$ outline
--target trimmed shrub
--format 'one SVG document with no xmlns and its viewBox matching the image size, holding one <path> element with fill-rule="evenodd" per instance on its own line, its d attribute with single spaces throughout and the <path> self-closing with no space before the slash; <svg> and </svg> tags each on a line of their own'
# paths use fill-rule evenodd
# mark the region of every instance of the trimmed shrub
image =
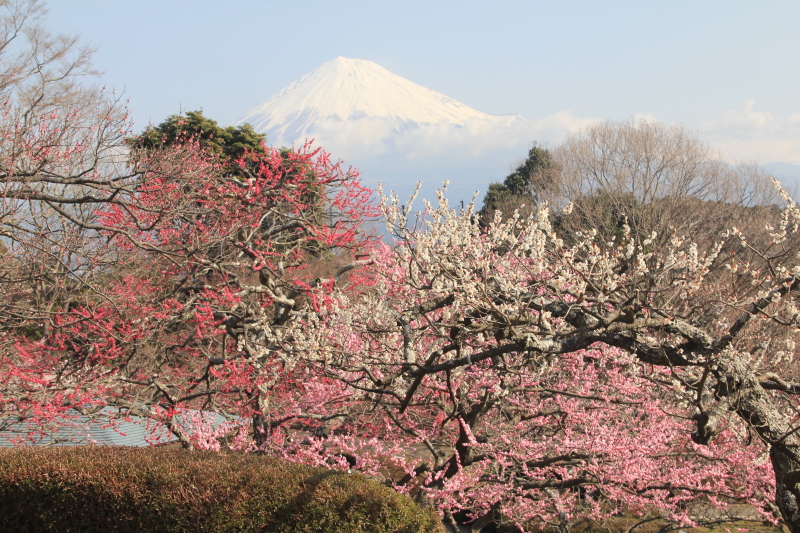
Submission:
<svg viewBox="0 0 800 533">
<path fill-rule="evenodd" d="M 444 531 L 437 517 L 432 511 L 421 508 L 407 497 L 362 476 L 341 471 L 310 467 L 260 455 L 157 448 L 90 447 L 26 447 L 0 451 L 0 531 L 32 532 L 118 533 L 233 532 L 408 533 Z"/>
</svg>

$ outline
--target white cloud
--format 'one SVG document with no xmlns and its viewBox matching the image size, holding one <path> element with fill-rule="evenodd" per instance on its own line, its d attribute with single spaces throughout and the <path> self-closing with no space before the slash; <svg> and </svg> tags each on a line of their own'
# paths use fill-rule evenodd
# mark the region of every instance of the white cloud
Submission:
<svg viewBox="0 0 800 533">
<path fill-rule="evenodd" d="M 337 158 L 363 169 L 365 180 L 372 183 L 377 180 L 401 191 L 410 190 L 418 179 L 431 187 L 440 186 L 443 179 L 451 179 L 451 188 L 461 198 L 468 198 L 474 190 L 484 190 L 490 181 L 502 179 L 514 165 L 524 158 L 533 141 L 552 147 L 561 142 L 567 135 L 599 122 L 599 118 L 578 117 L 570 111 L 561 111 L 539 119 L 529 120 L 519 116 L 473 118 L 460 125 L 444 122 L 433 124 L 409 125 L 402 121 L 376 117 L 366 117 L 348 121 L 334 120 L 315 123 L 312 135 L 316 143 Z M 741 108 L 725 111 L 712 120 L 686 125 L 696 130 L 702 139 L 721 151 L 724 158 L 733 162 L 755 161 L 759 163 L 779 162 L 800 164 L 800 112 L 783 116 L 758 108 L 754 100 L 748 100 Z M 269 138 L 275 144 L 300 144 L 304 139 Z M 636 113 L 632 120 L 659 121 L 651 113 Z"/>
<path fill-rule="evenodd" d="M 702 138 L 721 150 L 731 160 L 753 160 L 763 163 L 775 161 L 800 164 L 800 112 L 783 116 L 777 115 L 769 111 L 756 110 L 756 100 L 747 100 L 741 109 L 726 110 L 716 118 L 699 124 L 698 131 Z"/>
<path fill-rule="evenodd" d="M 578 117 L 569 111 L 562 111 L 537 120 L 528 120 L 520 116 L 477 117 L 466 120 L 463 125 L 448 123 L 409 125 L 401 121 L 377 117 L 364 117 L 350 121 L 332 120 L 315 123 L 309 137 L 334 157 L 360 169 L 365 183 L 372 187 L 378 181 L 399 193 L 401 198 L 409 195 L 418 180 L 424 184 L 419 198 L 435 199 L 434 191 L 445 179 L 450 181 L 448 197 L 468 201 L 475 191 L 484 192 L 491 181 L 500 181 L 525 157 L 533 141 L 548 146 L 555 146 L 569 134 L 599 121 L 599 119 Z M 293 139 L 268 138 L 273 145 L 298 145 L 306 139 L 299 136 Z"/>
<path fill-rule="evenodd" d="M 480 159 L 508 149 L 520 149 L 522 156 L 533 141 L 554 146 L 569 133 L 584 128 L 599 119 L 577 117 L 567 110 L 536 120 L 528 120 L 520 116 L 496 117 L 489 119 L 473 118 L 466 121 L 463 126 L 442 121 L 436 124 L 409 125 L 399 120 L 369 117 L 347 121 L 326 121 L 315 124 L 313 134 L 317 144 L 337 156 L 350 160 L 401 155 L 408 161 L 424 161 L 436 158 Z M 291 144 L 292 139 L 272 139 L 275 144 Z M 295 145 L 302 139 L 294 139 Z"/>
<path fill-rule="evenodd" d="M 634 122 L 660 122 L 660 120 L 654 115 L 650 113 L 643 113 L 639 112 L 634 114 L 633 117 Z"/>
</svg>

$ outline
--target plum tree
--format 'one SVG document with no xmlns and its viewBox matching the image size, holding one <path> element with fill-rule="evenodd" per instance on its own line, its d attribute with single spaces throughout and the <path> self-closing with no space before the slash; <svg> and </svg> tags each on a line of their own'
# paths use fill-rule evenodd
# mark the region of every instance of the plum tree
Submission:
<svg viewBox="0 0 800 533">
<path fill-rule="evenodd" d="M 317 372 L 350 385 L 373 410 L 369 413 L 380 441 L 427 448 L 429 458 L 403 464 L 408 475 L 399 484 L 415 481 L 438 498 L 446 512 L 468 508 L 474 517 L 495 512 L 521 524 L 530 519 L 555 527 L 586 516 L 598 517 L 622 509 L 638 511 L 645 519 L 658 508 L 676 522 L 703 522 L 710 506 L 746 501 L 764 510 L 778 509 L 790 529 L 797 530 L 797 377 L 793 355 L 797 332 L 798 267 L 792 248 L 783 248 L 800 220 L 800 209 L 786 196 L 787 206 L 771 228 L 771 243 L 752 252 L 762 258 L 757 267 L 723 251 L 727 239 L 751 246 L 742 231 L 733 229 L 719 241 L 702 248 L 674 233 L 665 246 L 654 246 L 657 235 L 640 242 L 626 226 L 615 241 L 599 247 L 592 228 L 568 245 L 554 232 L 546 206 L 527 217 L 497 218 L 483 229 L 469 210 L 451 210 L 442 196 L 439 206 L 426 206 L 426 218 L 413 225 L 394 199 L 382 206 L 400 244 L 373 254 L 372 283 L 360 299 L 337 291 L 323 311 L 311 314 L 286 344 L 306 364 L 316 360 Z M 717 261 L 725 268 L 711 270 Z"/>
<path fill-rule="evenodd" d="M 708 523 L 737 517 L 735 503 L 751 503 L 772 521 L 779 515 L 792 532 L 800 532 L 796 344 L 800 279 L 796 244 L 800 209 L 785 195 L 785 208 L 752 209 L 744 227 L 733 216 L 714 219 L 714 231 L 638 218 L 624 204 L 613 233 L 586 211 L 565 240 L 565 217 L 589 204 L 563 202 L 480 221 L 470 209 L 450 210 L 443 196 L 414 222 L 395 199 L 385 199 L 380 207 L 397 243 L 381 246 L 363 227 L 377 212 L 356 176 L 310 145 L 283 152 L 265 147 L 222 156 L 193 136 L 154 147 L 125 143 L 131 132 L 120 101 L 98 98 L 66 111 L 54 100 L 23 95 L 58 95 L 59 77 L 35 73 L 25 79 L 46 82 L 42 91 L 10 83 L 0 120 L 0 295 L 0 424 L 25 420 L 44 430 L 75 415 L 107 416 L 110 405 L 123 417 L 137 415 L 162 421 L 186 447 L 220 447 L 219 434 L 235 429 L 234 447 L 383 476 L 395 488 L 429 498 L 450 520 L 567 527 L 583 517 L 602 518 L 625 511 L 636 513 L 642 524 L 658 515 L 674 524 Z M 692 148 L 678 135 L 654 141 L 645 127 L 629 125 L 627 141 L 644 134 L 642 153 L 663 149 L 650 163 L 666 163 L 670 148 Z M 694 188 L 705 173 L 683 180 L 686 168 L 707 171 L 707 159 L 693 166 L 679 158 L 678 170 L 646 175 Z M 588 158 L 619 152 L 596 150 L 605 132 L 592 130 L 574 149 Z M 630 184 L 626 159 L 608 159 L 608 183 Z M 13 13 L 37 13 L 37 2 L 14 2 L 5 28 L 26 23 Z M 651 207 L 674 204 L 672 196 L 632 196 Z M 694 195 L 699 207 L 727 208 L 727 199 Z M 563 181 L 586 175 L 577 163 L 560 165 Z M 230 418 L 224 429 L 210 427 L 202 410 Z M 62 75 L 87 72 L 80 52 Z"/>
</svg>

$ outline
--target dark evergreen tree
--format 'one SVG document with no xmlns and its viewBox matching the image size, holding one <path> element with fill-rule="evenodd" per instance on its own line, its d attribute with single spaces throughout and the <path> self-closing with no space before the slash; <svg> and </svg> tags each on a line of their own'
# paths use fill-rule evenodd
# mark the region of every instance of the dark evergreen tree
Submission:
<svg viewBox="0 0 800 533">
<path fill-rule="evenodd" d="M 558 167 L 552 155 L 548 149 L 541 147 L 534 143 L 530 149 L 526 160 L 518 166 L 516 170 L 505 178 L 503 185 L 513 196 L 529 196 L 538 201 L 543 192 L 551 188 L 557 179 L 558 175 Z"/>
<path fill-rule="evenodd" d="M 479 213 L 484 220 L 493 216 L 495 211 L 499 210 L 507 214 L 523 205 L 530 207 L 539 203 L 543 200 L 546 193 L 553 190 L 558 181 L 559 175 L 558 166 L 549 150 L 534 143 L 530 149 L 527 158 L 510 174 L 506 177 L 503 183 L 495 182 L 491 183 L 484 198 L 484 204 Z"/>
<path fill-rule="evenodd" d="M 255 131 L 249 123 L 238 127 L 230 126 L 223 128 L 215 121 L 204 116 L 201 111 L 189 111 L 182 115 L 172 115 L 158 125 L 149 127 L 138 136 L 128 140 L 132 147 L 142 149 L 154 149 L 165 146 L 195 140 L 209 155 L 219 159 L 227 168 L 227 172 L 233 175 L 243 175 L 242 160 L 249 154 L 265 154 L 266 136 Z"/>
</svg>

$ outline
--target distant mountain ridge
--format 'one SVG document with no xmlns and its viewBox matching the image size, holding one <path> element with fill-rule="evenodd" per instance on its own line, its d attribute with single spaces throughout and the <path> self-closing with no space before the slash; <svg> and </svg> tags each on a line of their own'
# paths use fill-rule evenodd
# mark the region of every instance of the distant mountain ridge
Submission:
<svg viewBox="0 0 800 533">
<path fill-rule="evenodd" d="M 291 84 L 246 114 L 237 124 L 249 123 L 258 131 L 266 134 L 270 142 L 301 142 L 306 137 L 312 137 L 321 130 L 326 131 L 341 123 L 363 121 L 380 122 L 382 133 L 395 133 L 422 125 L 444 124 L 463 127 L 472 121 L 485 122 L 502 127 L 523 119 L 520 115 L 498 116 L 478 111 L 443 94 L 424 87 L 392 73 L 374 62 L 360 59 L 337 57 Z"/>
</svg>

